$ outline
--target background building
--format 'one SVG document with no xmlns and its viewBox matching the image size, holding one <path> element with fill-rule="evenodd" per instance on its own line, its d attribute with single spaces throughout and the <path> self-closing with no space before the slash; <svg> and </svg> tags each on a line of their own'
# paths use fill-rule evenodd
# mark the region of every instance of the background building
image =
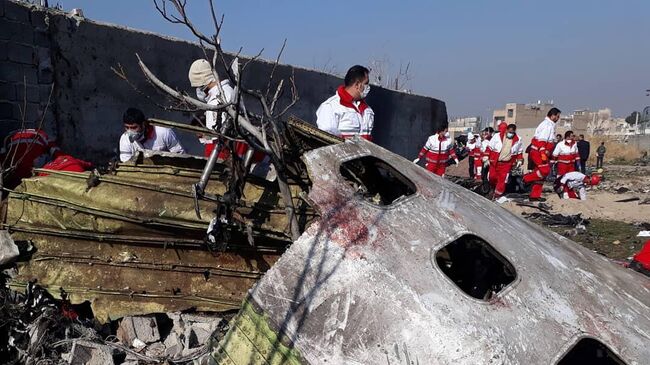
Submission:
<svg viewBox="0 0 650 365">
<path fill-rule="evenodd" d="M 480 130 L 481 122 L 481 117 L 464 117 L 454 118 L 449 121 L 449 131 L 452 137 L 456 137 L 461 134 L 466 134 L 469 132 L 476 133 Z"/>
</svg>

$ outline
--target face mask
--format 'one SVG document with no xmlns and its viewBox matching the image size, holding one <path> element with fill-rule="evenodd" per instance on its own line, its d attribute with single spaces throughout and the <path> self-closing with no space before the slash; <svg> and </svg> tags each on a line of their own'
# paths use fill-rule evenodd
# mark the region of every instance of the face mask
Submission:
<svg viewBox="0 0 650 365">
<path fill-rule="evenodd" d="M 205 102 L 207 99 L 207 93 L 203 90 L 205 89 L 198 87 L 200 88 L 196 88 L 196 94 L 198 99 Z"/>
<path fill-rule="evenodd" d="M 130 142 L 132 143 L 136 141 L 138 141 L 138 142 L 142 140 L 144 135 L 143 131 L 141 131 L 127 130 L 126 132 Z"/>
<path fill-rule="evenodd" d="M 365 85 L 364 89 L 361 94 L 361 98 L 364 99 L 367 97 L 370 91 L 370 85 L 368 84 L 366 85 Z"/>
<path fill-rule="evenodd" d="M 565 140 L 567 144 L 570 144 L 574 141 L 571 139 L 567 139 Z"/>
<path fill-rule="evenodd" d="M 450 136 L 449 132 L 445 132 L 444 136 L 445 138 L 449 138 Z"/>
<path fill-rule="evenodd" d="M 507 132 L 506 136 L 508 139 L 512 139 L 514 137 L 515 133 L 513 132 Z"/>
</svg>

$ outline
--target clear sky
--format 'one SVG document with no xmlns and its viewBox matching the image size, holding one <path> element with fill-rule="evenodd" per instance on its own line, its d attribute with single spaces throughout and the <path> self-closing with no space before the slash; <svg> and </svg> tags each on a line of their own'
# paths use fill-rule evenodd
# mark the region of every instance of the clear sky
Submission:
<svg viewBox="0 0 650 365">
<path fill-rule="evenodd" d="M 508 102 L 533 102 L 539 100 L 552 100 L 563 111 L 585 108 L 611 107 L 615 115 L 624 116 L 650 103 L 644 91 L 650 88 L 650 0 L 552 0 L 540 1 L 518 0 L 375 1 L 247 0 L 215 1 L 218 12 L 226 14 L 222 40 L 226 50 L 235 51 L 244 46 L 244 54 L 254 54 L 265 47 L 264 58 L 273 59 L 286 37 L 287 45 L 283 58 L 283 62 L 306 67 L 344 72 L 352 64 L 368 64 L 376 60 L 393 66 L 393 72 L 401 64 L 411 63 L 409 88 L 416 93 L 434 97 L 446 101 L 449 116 L 491 115 L 491 110 Z M 58 0 L 64 9 L 82 8 L 86 17 L 192 40 L 192 36 L 180 26 L 167 23 L 155 10 L 151 0 Z M 213 29 L 207 0 L 188 0 L 189 13 L 195 23 L 207 32 Z"/>
</svg>

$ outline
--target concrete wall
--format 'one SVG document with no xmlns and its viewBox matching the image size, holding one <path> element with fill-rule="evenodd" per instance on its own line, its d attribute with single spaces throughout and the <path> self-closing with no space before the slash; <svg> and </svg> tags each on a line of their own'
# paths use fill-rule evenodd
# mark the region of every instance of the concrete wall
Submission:
<svg viewBox="0 0 650 365">
<path fill-rule="evenodd" d="M 24 120 L 27 127 L 34 127 L 44 114 L 53 79 L 50 52 L 51 46 L 46 18 L 44 12 L 31 12 L 23 6 L 4 0 L 0 0 L 0 135 L 3 139 L 7 132 L 20 128 Z M 52 110 L 44 117 L 49 121 L 54 120 Z"/>
<path fill-rule="evenodd" d="M 41 62 L 51 68 L 55 86 L 54 105 L 46 121 L 48 130 L 55 134 L 61 146 L 69 152 L 91 160 L 100 161 L 112 157 L 121 131 L 121 116 L 126 107 L 133 106 L 143 109 L 148 116 L 184 121 L 190 119 L 188 114 L 163 110 L 153 101 L 135 91 L 125 82 L 117 77 L 110 69 L 121 64 L 132 82 L 145 93 L 152 95 L 156 103 L 167 104 L 164 97 L 156 92 L 147 84 L 136 63 L 136 51 L 160 78 L 172 86 L 191 92 L 186 73 L 192 61 L 204 55 L 196 44 L 118 26 L 70 17 L 58 12 L 25 7 L 6 0 L 0 0 L 2 28 L 15 35 L 16 41 L 6 38 L 0 45 L 0 50 L 10 47 L 29 48 L 25 55 L 12 52 L 10 57 L 2 55 L 1 93 L 0 116 L 4 132 L 16 126 L 15 103 L 20 100 L 13 92 L 22 70 L 30 72 L 29 84 L 37 87 L 39 94 L 29 93 L 35 107 L 42 104 L 45 87 L 52 78 L 39 79 Z M 438 126 L 448 122 L 444 101 L 373 87 L 367 101 L 376 113 L 374 136 L 376 143 L 407 157 L 415 156 L 429 134 Z M 334 93 L 341 80 L 333 75 L 295 67 L 295 77 L 300 100 L 289 113 L 311 122 L 315 122 L 315 111 L 320 103 Z M 260 61 L 250 64 L 243 83 L 249 88 L 265 88 L 272 64 Z M 192 152 L 199 153 L 200 147 L 192 135 L 181 136 L 183 142 Z M 291 67 L 283 65 L 276 72 L 277 77 L 286 78 L 291 74 Z M 42 18 L 44 23 L 33 24 Z M 33 36 L 21 37 L 32 32 Z M 13 89 L 6 87 L 10 82 Z"/>
</svg>

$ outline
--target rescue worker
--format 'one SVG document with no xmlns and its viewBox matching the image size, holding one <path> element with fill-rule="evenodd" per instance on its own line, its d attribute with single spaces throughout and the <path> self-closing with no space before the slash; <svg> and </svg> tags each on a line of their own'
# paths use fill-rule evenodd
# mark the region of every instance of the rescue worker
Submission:
<svg viewBox="0 0 650 365">
<path fill-rule="evenodd" d="M 228 79 L 222 80 L 219 84 L 217 82 L 210 63 L 204 59 L 197 59 L 191 65 L 188 74 L 189 81 L 191 86 L 196 88 L 196 95 L 199 100 L 211 105 L 221 105 L 225 102 L 232 103 L 236 101 L 235 91 L 232 85 Z M 227 118 L 225 112 L 215 111 L 205 111 L 205 125 L 208 129 L 217 130 Z M 216 147 L 217 138 L 213 137 L 201 136 L 198 141 L 204 145 L 204 156 L 209 157 L 212 151 Z M 245 143 L 238 142 L 235 148 L 238 154 L 243 155 L 246 151 L 248 147 Z M 223 148 L 219 153 L 219 158 L 223 160 L 229 158 L 230 152 L 227 148 Z"/>
<path fill-rule="evenodd" d="M 429 137 L 423 148 L 421 150 L 418 156 L 413 162 L 417 164 L 422 157 L 426 157 L 425 168 L 438 176 L 444 176 L 447 165 L 447 161 L 451 158 L 453 159 L 455 164 L 458 165 L 459 161 L 455 152 L 453 141 L 450 137 L 447 126 L 439 129 L 436 133 Z"/>
<path fill-rule="evenodd" d="M 567 131 L 564 136 L 564 140 L 556 144 L 552 154 L 551 163 L 556 164 L 557 177 L 560 177 L 569 172 L 575 171 L 576 163 L 580 163 L 580 158 L 579 153 L 575 139 L 575 136 L 572 131 Z"/>
<path fill-rule="evenodd" d="M 478 134 L 474 134 L 469 131 L 467 138 L 467 143 L 466 147 L 468 151 L 468 159 L 469 177 L 477 179 L 480 178 L 480 170 L 482 162 L 481 159 L 481 141 Z"/>
<path fill-rule="evenodd" d="M 31 177 L 33 168 L 40 168 L 52 170 L 78 172 L 82 172 L 92 168 L 92 164 L 64 153 L 60 149 L 50 137 L 43 131 L 39 129 L 23 129 L 11 133 L 7 139 L 7 145 L 3 150 L 2 156 L 3 168 L 8 170 L 4 185 L 9 188 L 12 189 L 19 185 L 22 179 Z M 47 175 L 42 172 L 38 175 Z"/>
<path fill-rule="evenodd" d="M 487 127 L 482 131 L 481 148 L 480 160 L 481 162 L 481 169 L 480 176 L 476 179 L 482 180 L 484 175 L 488 173 L 489 168 L 488 164 L 489 156 L 487 148 L 490 140 L 493 136 L 494 130 L 492 127 Z"/>
<path fill-rule="evenodd" d="M 572 171 L 557 179 L 554 185 L 555 190 L 562 199 L 575 199 L 586 200 L 586 191 L 585 186 L 588 185 L 595 186 L 599 184 L 601 176 L 594 174 L 590 177 L 577 171 Z"/>
<path fill-rule="evenodd" d="M 534 136 L 531 142 L 531 146 L 530 157 L 535 165 L 534 170 L 523 176 L 523 182 L 527 184 L 533 184 L 530 194 L 530 201 L 540 200 L 543 188 L 543 182 L 550 172 L 549 157 L 554 147 L 555 124 L 560 118 L 561 111 L 556 108 L 551 108 L 548 112 L 546 117 L 539 125 L 536 129 Z"/>
<path fill-rule="evenodd" d="M 490 183 L 494 188 L 494 198 L 496 199 L 504 194 L 509 175 L 514 165 L 518 169 L 523 163 L 523 147 L 518 135 L 516 133 L 516 124 L 509 124 L 505 129 L 501 126 L 500 133 L 491 138 L 487 148 L 489 156 L 489 167 L 490 165 L 489 178 Z"/>
<path fill-rule="evenodd" d="M 121 135 L 119 143 L 119 157 L 122 162 L 129 160 L 140 150 L 164 151 L 183 154 L 185 151 L 172 129 L 158 126 L 151 126 L 146 120 L 143 112 L 135 108 L 128 108 L 123 116 L 123 121 L 124 133 Z"/>
<path fill-rule="evenodd" d="M 350 138 L 356 135 L 368 140 L 372 140 L 372 133 L 374 122 L 374 112 L 368 105 L 365 100 L 370 90 L 369 79 L 369 70 L 363 66 L 355 65 L 348 70 L 344 79 L 344 85 L 339 86 L 335 95 L 324 101 L 319 107 L 316 113 L 317 119 L 317 126 L 322 130 L 343 138 Z"/>
</svg>

